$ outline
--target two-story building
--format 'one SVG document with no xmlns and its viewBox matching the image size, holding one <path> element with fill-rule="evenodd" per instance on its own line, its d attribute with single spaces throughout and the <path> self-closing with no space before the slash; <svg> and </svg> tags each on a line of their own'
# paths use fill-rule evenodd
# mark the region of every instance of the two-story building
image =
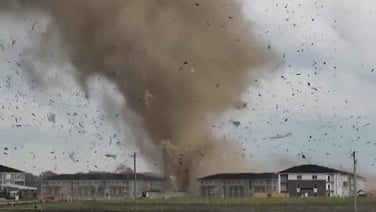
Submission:
<svg viewBox="0 0 376 212">
<path fill-rule="evenodd" d="M 127 174 L 107 173 L 79 173 L 77 174 L 64 174 L 51 176 L 43 180 L 41 184 L 41 192 L 42 198 L 58 199 L 62 200 L 85 199 L 105 199 L 134 198 L 134 174 L 132 173 Z M 165 187 L 165 178 L 136 173 L 136 196 L 141 197 L 143 192 L 152 191 L 164 191 Z"/>
<path fill-rule="evenodd" d="M 221 173 L 223 174 L 218 174 L 206 176 L 198 179 L 200 184 L 200 195 L 206 197 L 238 197 L 267 196 L 272 196 L 278 194 L 279 188 L 278 178 L 278 174 L 274 173 Z"/>
<path fill-rule="evenodd" d="M 37 189 L 37 188 L 24 185 L 26 184 L 25 179 L 25 174 L 23 171 L 2 165 L 0 165 L 0 196 L 2 197 L 6 197 L 6 198 L 10 197 L 15 198 L 13 197 L 21 198 L 21 196 L 34 196 L 33 194 Z"/>
<path fill-rule="evenodd" d="M 354 178 L 352 174 L 347 172 L 342 171 L 317 165 L 308 164 L 304 165 L 297 166 L 284 170 L 279 173 L 279 178 L 280 184 L 279 188 L 281 193 L 287 193 L 291 197 L 299 197 L 320 196 L 341 197 L 345 197 L 353 195 L 353 190 Z M 357 179 L 357 185 L 358 191 L 364 189 L 365 185 L 365 178 L 358 176 Z"/>
</svg>

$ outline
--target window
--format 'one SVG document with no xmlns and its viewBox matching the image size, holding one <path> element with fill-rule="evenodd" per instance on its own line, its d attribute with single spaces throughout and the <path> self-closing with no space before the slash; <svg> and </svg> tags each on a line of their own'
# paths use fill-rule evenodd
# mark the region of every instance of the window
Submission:
<svg viewBox="0 0 376 212">
<path fill-rule="evenodd" d="M 327 181 L 330 182 L 331 180 L 331 176 L 327 176 Z"/>
<path fill-rule="evenodd" d="M 327 186 L 327 190 L 330 191 L 331 187 L 329 183 Z"/>
<path fill-rule="evenodd" d="M 252 190 L 253 186 L 253 185 L 252 181 L 249 181 L 249 189 Z"/>
<path fill-rule="evenodd" d="M 297 178 L 298 180 L 302 180 L 302 176 L 301 175 L 297 175 Z"/>
<path fill-rule="evenodd" d="M 16 174 L 15 176 L 15 180 L 22 181 L 23 179 L 23 175 L 21 174 Z"/>
<path fill-rule="evenodd" d="M 297 187 L 298 188 L 300 188 L 300 184 L 298 182 Z"/>
<path fill-rule="evenodd" d="M 343 182 L 343 187 L 348 187 L 348 182 L 346 181 Z"/>
<path fill-rule="evenodd" d="M 11 174 L 6 174 L 6 180 L 10 180 L 11 178 Z"/>
<path fill-rule="evenodd" d="M 314 184 L 314 188 L 317 189 L 317 184 Z"/>
<path fill-rule="evenodd" d="M 312 178 L 313 180 L 317 180 L 317 175 L 313 175 Z"/>
</svg>

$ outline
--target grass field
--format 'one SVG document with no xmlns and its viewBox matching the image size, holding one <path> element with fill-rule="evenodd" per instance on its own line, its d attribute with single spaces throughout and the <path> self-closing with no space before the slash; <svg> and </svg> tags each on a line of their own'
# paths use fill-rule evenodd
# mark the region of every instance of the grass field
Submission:
<svg viewBox="0 0 376 212">
<path fill-rule="evenodd" d="M 13 206 L 5 205 L 0 207 L 0 211 L 16 211 L 20 210 L 27 211 L 136 211 L 166 211 L 171 212 L 175 211 L 182 212 L 209 211 L 232 211 L 240 212 L 244 211 L 265 212 L 278 211 L 283 212 L 292 211 L 290 212 L 299 211 L 309 212 L 318 211 L 345 211 L 343 212 L 352 211 L 352 198 L 269 198 L 259 199 L 255 198 L 251 199 L 246 198 L 236 199 L 213 199 L 191 198 L 180 198 L 164 200 L 159 199 L 153 200 L 149 199 L 143 200 L 137 200 L 136 207 L 133 200 L 103 201 L 85 201 L 63 202 L 33 203 L 26 203 Z M 376 212 L 376 199 L 364 198 L 358 198 L 359 212 Z"/>
</svg>

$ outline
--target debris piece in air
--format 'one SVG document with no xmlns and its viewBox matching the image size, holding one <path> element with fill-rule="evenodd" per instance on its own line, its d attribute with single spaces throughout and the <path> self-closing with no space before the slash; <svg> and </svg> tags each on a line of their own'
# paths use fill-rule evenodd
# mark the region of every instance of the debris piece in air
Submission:
<svg viewBox="0 0 376 212">
<path fill-rule="evenodd" d="M 278 134 L 269 138 L 271 139 L 282 139 L 292 135 L 294 133 L 291 132 L 289 132 L 285 134 L 279 134 L 277 133 Z"/>
<path fill-rule="evenodd" d="M 301 153 L 301 157 L 304 159 L 306 159 L 306 157 L 302 151 Z"/>
<path fill-rule="evenodd" d="M 152 99 L 154 97 L 147 89 L 144 94 L 144 101 L 146 105 L 147 108 L 149 108 L 150 104 L 150 99 Z"/>
<path fill-rule="evenodd" d="M 54 123 L 55 125 L 56 121 L 56 114 L 50 113 L 47 114 L 48 121 Z"/>
<path fill-rule="evenodd" d="M 236 105 L 235 107 L 240 110 L 241 109 L 247 108 L 248 104 L 249 103 L 245 102 L 239 101 Z"/>
<path fill-rule="evenodd" d="M 367 127 L 371 125 L 370 123 L 366 123 L 368 124 L 364 124 L 363 127 Z"/>
<path fill-rule="evenodd" d="M 240 121 L 232 121 L 232 123 L 235 127 L 239 127 L 241 123 Z"/>
<path fill-rule="evenodd" d="M 117 155 L 113 154 L 105 154 L 106 157 L 116 159 Z"/>
</svg>

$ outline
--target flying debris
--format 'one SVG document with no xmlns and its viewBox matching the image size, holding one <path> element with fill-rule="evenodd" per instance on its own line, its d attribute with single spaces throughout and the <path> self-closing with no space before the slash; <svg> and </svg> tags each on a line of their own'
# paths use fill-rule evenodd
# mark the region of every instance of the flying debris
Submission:
<svg viewBox="0 0 376 212">
<path fill-rule="evenodd" d="M 301 155 L 302 159 L 306 159 L 306 157 L 304 153 L 302 152 L 298 155 Z"/>
<path fill-rule="evenodd" d="M 285 134 L 279 134 L 277 133 L 278 134 L 269 138 L 271 139 L 282 139 L 292 135 L 294 133 L 291 132 L 289 132 Z"/>
<path fill-rule="evenodd" d="M 236 106 L 236 109 L 242 110 L 241 109 L 247 108 L 248 104 L 247 102 L 240 101 L 236 104 L 235 108 Z"/>
<path fill-rule="evenodd" d="M 239 127 L 241 123 L 240 121 L 232 121 L 232 123 L 235 127 Z"/>
<path fill-rule="evenodd" d="M 239 155 L 240 145 L 233 141 L 218 142 L 207 124 L 209 115 L 233 108 L 243 93 L 255 79 L 250 79 L 251 73 L 261 71 L 263 66 L 278 65 L 279 62 L 274 59 L 271 45 L 267 50 L 257 36 L 252 34 L 252 30 L 247 18 L 242 16 L 243 6 L 235 0 L 209 1 L 202 3 L 194 1 L 157 1 L 139 0 L 135 1 L 99 0 L 67 1 L 35 1 L 33 8 L 45 11 L 64 42 L 63 50 L 67 50 L 67 59 L 77 72 L 77 81 L 83 89 L 91 87 L 92 77 L 100 75 L 111 81 L 124 98 L 128 109 L 142 120 L 142 125 L 130 124 L 138 132 L 145 132 L 150 138 L 150 142 L 138 144 L 146 160 L 162 162 L 160 167 L 167 177 L 171 175 L 175 190 L 186 190 L 196 181 L 197 177 L 205 172 L 224 171 L 235 168 L 239 170 L 250 165 Z M 68 129 L 72 134 L 84 126 L 88 125 L 89 121 L 74 120 L 80 118 L 81 114 L 73 113 L 67 121 L 79 129 Z M 31 51 L 33 58 L 38 58 L 41 52 L 50 50 L 51 46 L 41 45 L 41 51 Z M 200 151 L 206 155 L 202 167 L 197 167 Z M 77 163 L 78 153 L 66 152 L 70 160 Z M 56 114 L 48 113 L 47 120 L 51 123 L 57 123 Z M 175 163 L 175 158 L 180 152 L 184 152 L 181 165 Z M 96 123 L 97 130 L 105 124 L 105 118 L 101 118 L 101 123 Z M 76 98 L 85 97 L 76 91 L 71 97 Z M 179 63 L 188 74 L 176 70 Z M 217 161 L 225 150 L 226 160 Z M 200 36 L 183 36 L 200 31 Z M 241 121 L 232 121 L 235 127 L 240 127 Z M 108 114 L 113 114 L 113 109 L 106 107 Z M 46 77 L 35 74 L 36 79 Z M 97 140 L 103 140 L 103 136 L 97 136 Z M 33 29 L 37 30 L 39 25 L 34 25 Z M 66 121 L 61 117 L 60 124 Z M 150 14 L 155 14 L 150 21 Z"/>
<path fill-rule="evenodd" d="M 370 123 L 366 123 L 368 124 L 364 124 L 363 127 L 367 127 L 371 125 Z"/>
<path fill-rule="evenodd" d="M 47 114 L 48 121 L 55 124 L 56 122 L 56 114 L 50 113 Z"/>
<path fill-rule="evenodd" d="M 110 158 L 116 159 L 117 157 L 117 155 L 115 154 L 105 154 L 105 157 Z"/>
</svg>

